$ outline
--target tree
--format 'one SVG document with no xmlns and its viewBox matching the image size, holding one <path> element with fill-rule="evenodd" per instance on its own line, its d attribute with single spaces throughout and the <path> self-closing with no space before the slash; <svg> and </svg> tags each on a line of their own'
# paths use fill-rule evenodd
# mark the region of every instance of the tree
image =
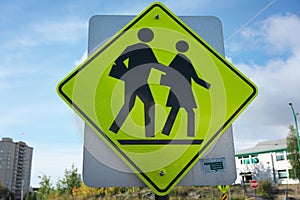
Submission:
<svg viewBox="0 0 300 200">
<path fill-rule="evenodd" d="M 293 125 L 290 125 L 289 130 L 290 128 L 290 131 L 287 137 L 287 157 L 292 167 L 292 171 L 291 169 L 289 173 L 290 177 L 290 178 L 297 179 L 299 179 L 300 181 L 300 160 L 299 156 L 298 143 L 296 135 L 296 131 Z"/>
<path fill-rule="evenodd" d="M 93 188 L 89 187 L 82 182 L 80 188 L 73 189 L 73 195 L 76 195 L 77 200 L 78 199 L 80 198 L 85 199 L 97 199 L 97 197 L 103 197 L 104 195 L 105 189 L 103 188 Z"/>
<path fill-rule="evenodd" d="M 64 176 L 62 180 L 59 180 L 58 184 L 57 185 L 59 191 L 60 189 L 60 193 L 64 192 L 68 194 L 73 196 L 73 192 L 75 188 L 79 188 L 81 184 L 80 175 L 77 171 L 79 170 L 73 164 L 71 169 L 69 170 L 66 169 L 65 172 Z"/>
<path fill-rule="evenodd" d="M 276 190 L 276 188 L 273 183 L 270 179 L 262 179 L 258 181 L 259 185 L 259 187 L 257 189 L 258 194 L 262 197 L 264 198 L 271 199 L 273 193 L 274 194 Z"/>
<path fill-rule="evenodd" d="M 253 172 L 252 174 L 253 178 L 257 180 L 262 179 L 271 180 L 273 179 L 272 175 L 272 171 L 270 166 L 265 166 L 261 163 L 258 163 L 253 165 Z"/>
<path fill-rule="evenodd" d="M 37 200 L 37 196 L 36 193 L 30 192 L 28 192 L 25 197 L 25 200 Z"/>
<path fill-rule="evenodd" d="M 41 178 L 41 181 L 39 182 L 40 188 L 39 187 L 37 198 L 40 200 L 44 200 L 48 199 L 48 198 L 51 194 L 53 191 L 53 187 L 50 180 L 50 176 L 48 177 L 45 175 L 44 174 Z"/>
<path fill-rule="evenodd" d="M 9 196 L 9 192 L 10 193 L 8 189 L 3 186 L 1 180 L 0 183 L 0 199 L 2 199 L 3 197 L 3 199 Z"/>
</svg>

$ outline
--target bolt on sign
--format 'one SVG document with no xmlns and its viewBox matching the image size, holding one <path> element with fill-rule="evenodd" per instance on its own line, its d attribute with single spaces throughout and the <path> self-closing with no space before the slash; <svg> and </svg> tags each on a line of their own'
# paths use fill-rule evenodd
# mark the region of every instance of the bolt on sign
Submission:
<svg viewBox="0 0 300 200">
<path fill-rule="evenodd" d="M 257 95 L 257 88 L 253 83 L 217 52 L 173 13 L 161 3 L 153 3 L 111 38 L 100 47 L 81 64 L 58 84 L 57 91 L 60 96 L 114 151 L 157 195 L 167 195 L 171 190 L 214 143 L 229 126 Z"/>
</svg>

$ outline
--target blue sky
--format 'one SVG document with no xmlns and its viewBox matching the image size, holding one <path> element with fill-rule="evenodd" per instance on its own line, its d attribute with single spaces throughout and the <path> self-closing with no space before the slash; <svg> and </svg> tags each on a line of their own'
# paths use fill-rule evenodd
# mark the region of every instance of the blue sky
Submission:
<svg viewBox="0 0 300 200">
<path fill-rule="evenodd" d="M 21 140 L 34 147 L 32 174 L 32 185 L 37 186 L 39 181 L 37 176 L 45 174 L 51 176 L 54 182 L 63 175 L 64 169 L 70 168 L 73 162 L 81 171 L 82 165 L 82 138 L 75 125 L 76 120 L 72 111 L 56 94 L 56 86 L 59 81 L 75 68 L 86 54 L 88 35 L 88 19 L 94 15 L 137 15 L 153 1 L 114 0 L 106 1 L 102 0 L 82 1 L 46 1 L 29 0 L 25 1 L 1 1 L 0 11 L 2 16 L 0 20 L 0 89 L 1 96 L 0 137 L 11 137 L 16 141 Z M 196 1 L 192 0 L 180 1 L 167 0 L 162 2 L 177 15 L 198 16 L 216 16 L 222 21 L 226 56 L 231 62 L 257 84 L 259 91 L 259 95 L 244 113 L 234 122 L 234 140 L 236 149 L 241 149 L 253 146 L 259 141 L 284 138 L 287 134 L 289 125 L 294 123 L 291 111 L 287 102 L 293 102 L 295 110 L 300 112 L 300 70 L 299 66 L 300 58 L 300 4 L 298 0 L 228 0 L 222 3 L 216 0 Z"/>
</svg>

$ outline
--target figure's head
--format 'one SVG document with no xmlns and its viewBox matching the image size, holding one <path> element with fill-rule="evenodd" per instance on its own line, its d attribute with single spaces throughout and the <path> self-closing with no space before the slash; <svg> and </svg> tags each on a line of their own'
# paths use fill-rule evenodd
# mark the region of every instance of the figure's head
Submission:
<svg viewBox="0 0 300 200">
<path fill-rule="evenodd" d="M 181 40 L 176 43 L 176 47 L 177 51 L 181 52 L 182 53 L 186 52 L 189 48 L 189 47 L 188 43 L 182 40 Z"/>
<path fill-rule="evenodd" d="M 139 30 L 138 35 L 139 40 L 146 43 L 152 41 L 154 37 L 154 34 L 152 30 L 148 28 L 143 28 Z"/>
</svg>

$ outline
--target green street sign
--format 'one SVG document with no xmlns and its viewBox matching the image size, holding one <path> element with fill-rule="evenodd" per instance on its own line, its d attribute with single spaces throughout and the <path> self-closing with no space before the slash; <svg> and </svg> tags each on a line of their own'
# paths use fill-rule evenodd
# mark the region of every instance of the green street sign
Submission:
<svg viewBox="0 0 300 200">
<path fill-rule="evenodd" d="M 159 195 L 168 194 L 173 188 L 212 145 L 257 95 L 257 88 L 253 83 L 226 60 L 182 21 L 161 3 L 153 3 L 99 48 L 80 65 L 58 84 L 57 91 L 63 100 L 76 112 L 155 193 Z M 214 165 L 217 169 L 221 167 Z"/>
</svg>

